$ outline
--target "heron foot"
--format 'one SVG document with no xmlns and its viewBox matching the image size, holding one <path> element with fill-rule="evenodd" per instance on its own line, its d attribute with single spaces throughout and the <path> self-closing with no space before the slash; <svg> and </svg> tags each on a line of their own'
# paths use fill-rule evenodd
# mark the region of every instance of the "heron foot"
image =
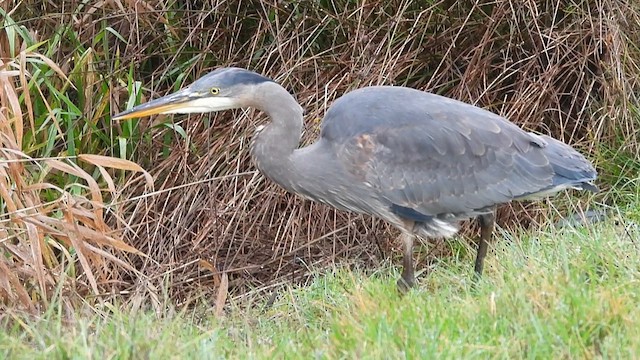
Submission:
<svg viewBox="0 0 640 360">
<path fill-rule="evenodd" d="M 400 277 L 397 282 L 397 287 L 399 292 L 404 295 L 405 294 L 409 292 L 410 290 L 416 286 L 415 277 L 411 276 L 412 277 L 405 277 L 403 273 L 403 276 Z"/>
</svg>

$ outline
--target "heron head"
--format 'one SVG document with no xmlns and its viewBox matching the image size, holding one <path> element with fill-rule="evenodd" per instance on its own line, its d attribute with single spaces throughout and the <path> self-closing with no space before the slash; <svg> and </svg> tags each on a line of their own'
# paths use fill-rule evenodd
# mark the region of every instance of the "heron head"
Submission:
<svg viewBox="0 0 640 360">
<path fill-rule="evenodd" d="M 189 86 L 179 91 L 134 107 L 113 116 L 113 120 L 121 120 L 158 114 L 187 113 L 201 113 L 225 110 L 250 106 L 256 89 L 262 84 L 273 81 L 254 72 L 238 68 L 220 68 L 208 74 L 197 80 Z"/>
</svg>

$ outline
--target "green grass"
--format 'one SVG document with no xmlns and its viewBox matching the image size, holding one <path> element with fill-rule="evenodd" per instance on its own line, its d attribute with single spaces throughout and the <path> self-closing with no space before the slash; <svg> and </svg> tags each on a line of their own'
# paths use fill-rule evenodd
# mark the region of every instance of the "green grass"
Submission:
<svg viewBox="0 0 640 360">
<path fill-rule="evenodd" d="M 636 242 L 640 234 L 636 227 L 624 232 L 622 225 L 602 223 L 588 229 L 548 230 L 510 241 L 501 238 L 489 255 L 485 276 L 475 289 L 471 285 L 472 253 L 442 260 L 430 273 L 420 277 L 420 288 L 403 297 L 398 295 L 395 288 L 396 271 L 392 268 L 382 269 L 371 275 L 339 269 L 319 274 L 309 287 L 283 287 L 274 305 L 266 311 L 247 302 L 237 302 L 227 306 L 227 315 L 221 319 L 184 312 L 176 314 L 170 309 L 160 317 L 151 312 L 136 312 L 109 305 L 100 311 L 93 309 L 64 320 L 55 308 L 38 318 L 28 317 L 11 312 L 4 315 L 0 335 L 0 358 L 116 358 L 398 358 L 513 358 L 633 358 L 640 354 L 640 245 Z"/>
</svg>

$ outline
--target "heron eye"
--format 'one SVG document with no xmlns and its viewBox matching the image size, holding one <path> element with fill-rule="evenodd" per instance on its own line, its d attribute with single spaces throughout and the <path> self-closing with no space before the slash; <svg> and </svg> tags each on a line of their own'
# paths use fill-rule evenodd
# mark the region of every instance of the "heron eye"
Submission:
<svg viewBox="0 0 640 360">
<path fill-rule="evenodd" d="M 220 89 L 216 87 L 214 87 L 210 89 L 210 93 L 213 95 L 218 95 L 220 93 Z"/>
</svg>

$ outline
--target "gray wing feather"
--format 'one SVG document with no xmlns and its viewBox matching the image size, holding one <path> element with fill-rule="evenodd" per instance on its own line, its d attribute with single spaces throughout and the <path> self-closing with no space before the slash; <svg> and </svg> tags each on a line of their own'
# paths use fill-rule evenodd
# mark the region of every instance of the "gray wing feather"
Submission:
<svg viewBox="0 0 640 360">
<path fill-rule="evenodd" d="M 323 125 L 322 136 L 335 144 L 338 157 L 346 168 L 360 180 L 369 184 L 381 199 L 397 209 L 411 209 L 406 213 L 430 216 L 459 215 L 470 214 L 552 186 L 554 182 L 554 169 L 544 152 L 545 141 L 524 131 L 501 117 L 473 106 L 435 95 L 404 88 L 367 88 L 344 96 L 330 110 Z"/>
<path fill-rule="evenodd" d="M 369 162 L 367 180 L 370 184 L 376 184 L 381 195 L 392 203 L 429 215 L 454 214 L 466 214 L 508 201 L 523 194 L 537 191 L 552 184 L 553 172 L 548 162 L 536 144 L 517 134 L 494 133 L 491 137 L 480 129 L 472 129 L 479 134 L 471 140 L 452 133 L 429 129 L 434 138 L 441 136 L 438 142 L 425 141 L 424 133 L 428 130 L 421 125 L 414 128 L 381 129 L 370 137 L 376 149 Z M 448 124 L 450 130 L 465 125 L 453 122 Z"/>
</svg>

